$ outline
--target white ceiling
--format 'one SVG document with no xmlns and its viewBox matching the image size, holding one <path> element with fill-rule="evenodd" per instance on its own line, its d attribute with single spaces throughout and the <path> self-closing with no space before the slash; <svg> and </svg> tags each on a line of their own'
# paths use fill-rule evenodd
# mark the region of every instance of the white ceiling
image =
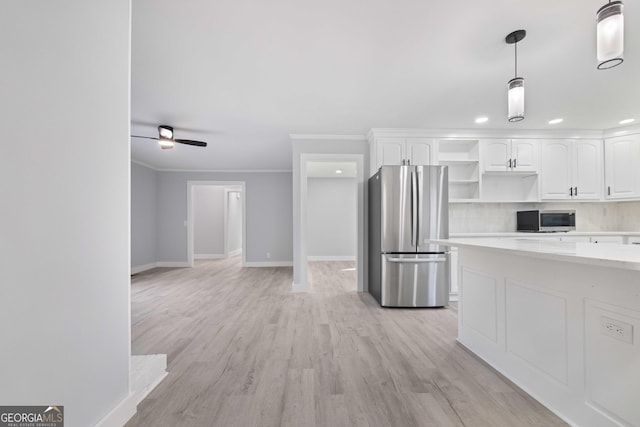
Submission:
<svg viewBox="0 0 640 427">
<path fill-rule="evenodd" d="M 620 120 L 634 116 L 640 122 L 640 3 L 625 2 L 625 62 L 620 66 L 603 72 L 595 69 L 595 13 L 605 0 L 501 0 L 436 2 L 420 0 L 271 0 L 132 0 L 132 134 L 155 136 L 158 123 L 175 126 L 175 138 L 207 140 L 208 149 L 177 145 L 173 150 L 160 150 L 152 140 L 132 139 L 132 158 L 160 169 L 244 170 L 291 170 L 291 143 L 288 134 L 365 134 L 370 128 L 603 129 L 617 127 Z M 503 38 L 515 29 L 525 29 L 528 35 L 518 46 L 518 69 L 526 84 L 526 120 L 515 124 L 506 121 L 506 84 L 513 77 L 514 49 Z M 485 114 L 490 122 L 476 126 L 475 117 Z M 562 116 L 565 122 L 551 127 L 548 120 Z"/>
</svg>

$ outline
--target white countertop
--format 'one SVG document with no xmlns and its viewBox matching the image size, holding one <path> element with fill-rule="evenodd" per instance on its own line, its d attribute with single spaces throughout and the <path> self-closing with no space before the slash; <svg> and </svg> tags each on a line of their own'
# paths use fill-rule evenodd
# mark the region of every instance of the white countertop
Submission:
<svg viewBox="0 0 640 427">
<path fill-rule="evenodd" d="M 611 244 L 597 244 L 582 242 L 550 241 L 545 239 L 501 238 L 454 238 L 450 239 L 430 240 L 429 242 L 453 247 L 483 249 L 495 252 L 499 252 L 545 259 L 611 267 L 640 271 L 640 246 L 635 245 Z"/>
<path fill-rule="evenodd" d="M 575 236 L 640 236 L 640 232 L 618 231 L 594 231 L 590 232 L 580 231 L 571 231 L 567 232 L 542 233 L 526 232 L 502 232 L 462 233 L 450 233 L 450 238 L 485 237 L 524 237 L 539 238 L 552 237 Z"/>
</svg>

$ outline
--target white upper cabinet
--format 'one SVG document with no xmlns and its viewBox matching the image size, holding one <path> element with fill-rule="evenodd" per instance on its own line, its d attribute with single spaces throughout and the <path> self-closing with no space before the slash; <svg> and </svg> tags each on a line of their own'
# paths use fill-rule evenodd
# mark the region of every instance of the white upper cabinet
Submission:
<svg viewBox="0 0 640 427">
<path fill-rule="evenodd" d="M 511 141 L 507 139 L 503 140 L 482 140 L 482 149 L 483 167 L 484 171 L 506 171 L 510 170 L 509 166 L 509 162 L 511 151 Z"/>
<path fill-rule="evenodd" d="M 640 135 L 632 135 L 611 138 L 605 140 L 605 194 L 607 199 L 619 199 L 640 198 L 640 176 L 638 171 L 640 170 Z"/>
<path fill-rule="evenodd" d="M 567 140 L 562 140 L 558 141 L 542 141 L 541 146 L 541 199 L 560 199 L 562 200 L 570 198 L 569 189 L 573 184 L 571 180 L 571 141 Z"/>
<path fill-rule="evenodd" d="M 375 174 L 381 165 L 401 165 L 404 163 L 419 165 L 424 165 L 437 164 L 436 158 L 435 143 L 433 139 L 427 138 L 410 138 L 388 137 L 375 138 L 374 144 L 375 150 L 370 151 L 375 153 L 375 158 L 370 159 L 372 167 L 371 174 Z"/>
<path fill-rule="evenodd" d="M 602 198 L 603 180 L 603 144 L 599 139 L 594 141 L 574 141 L 572 148 L 572 172 L 574 188 L 573 198 L 580 200 L 599 200 Z"/>
<path fill-rule="evenodd" d="M 595 141 L 551 140 L 541 142 L 541 200 L 601 200 L 602 188 L 602 141 Z"/>
<path fill-rule="evenodd" d="M 381 138 L 377 143 L 376 155 L 378 160 L 376 170 L 382 165 L 400 165 L 405 157 L 405 152 L 406 150 L 404 138 Z"/>
<path fill-rule="evenodd" d="M 538 157 L 539 145 L 537 140 L 525 139 L 494 139 L 490 140 L 482 140 L 482 147 L 483 169 L 486 172 L 527 172 L 536 173 L 538 169 Z"/>
<path fill-rule="evenodd" d="M 434 152 L 434 143 L 432 139 L 418 138 L 406 139 L 406 159 L 410 161 L 411 164 L 418 165 L 435 165 Z"/>
</svg>

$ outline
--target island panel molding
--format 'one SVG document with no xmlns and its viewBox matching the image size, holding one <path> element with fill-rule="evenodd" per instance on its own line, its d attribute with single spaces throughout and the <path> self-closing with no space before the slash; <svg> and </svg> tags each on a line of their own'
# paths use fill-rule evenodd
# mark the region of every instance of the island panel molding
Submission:
<svg viewBox="0 0 640 427">
<path fill-rule="evenodd" d="M 621 252 L 599 262 L 593 262 L 593 257 L 613 251 L 614 245 L 594 245 L 590 243 L 550 242 L 539 245 L 537 254 L 534 241 L 516 250 L 510 250 L 498 240 L 466 239 L 451 239 L 449 245 L 458 246 L 460 270 L 459 319 L 458 341 L 570 424 L 585 427 L 610 427 L 624 425 L 640 425 L 640 407 L 637 403 L 640 387 L 636 374 L 640 371 L 640 340 L 637 333 L 640 327 L 640 255 L 629 246 L 615 245 Z M 614 325 L 609 329 L 632 328 L 631 342 L 615 338 L 603 323 L 605 318 Z M 497 343 L 487 339 L 488 324 L 493 328 L 494 318 L 497 328 Z M 495 283 L 496 296 L 481 293 L 481 289 L 491 289 L 490 283 Z M 446 244 L 444 239 L 433 243 Z M 581 251 L 589 247 L 586 254 Z"/>
</svg>

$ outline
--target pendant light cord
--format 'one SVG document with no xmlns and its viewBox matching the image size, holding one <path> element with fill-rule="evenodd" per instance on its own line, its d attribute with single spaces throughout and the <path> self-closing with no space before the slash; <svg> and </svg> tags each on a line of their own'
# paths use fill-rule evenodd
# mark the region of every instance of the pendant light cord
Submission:
<svg viewBox="0 0 640 427">
<path fill-rule="evenodd" d="M 515 73 L 514 78 L 517 78 L 517 42 L 514 43 L 515 55 Z"/>
</svg>

